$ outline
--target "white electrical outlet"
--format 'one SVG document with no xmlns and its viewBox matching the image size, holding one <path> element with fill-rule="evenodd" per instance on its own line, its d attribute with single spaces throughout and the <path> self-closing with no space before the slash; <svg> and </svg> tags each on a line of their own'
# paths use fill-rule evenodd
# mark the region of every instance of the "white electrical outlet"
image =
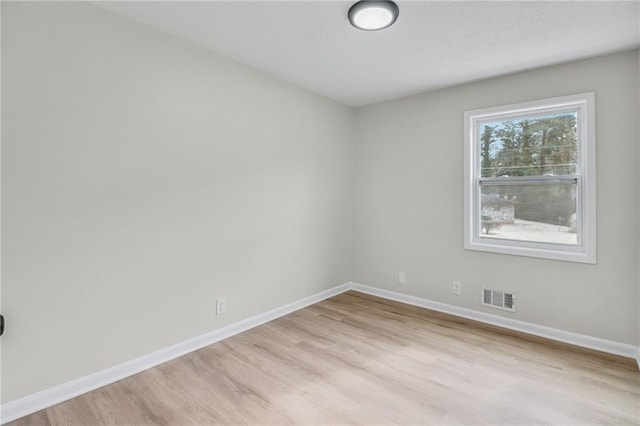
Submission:
<svg viewBox="0 0 640 426">
<path fill-rule="evenodd" d="M 223 298 L 216 300 L 216 315 L 220 315 L 225 313 L 226 306 L 225 299 Z"/>
<path fill-rule="evenodd" d="M 404 272 L 399 272 L 398 278 L 398 282 L 401 284 L 406 284 L 406 273 Z"/>
<path fill-rule="evenodd" d="M 453 293 L 458 295 L 461 294 L 461 282 L 455 281 L 454 280 L 452 287 L 452 291 Z"/>
</svg>

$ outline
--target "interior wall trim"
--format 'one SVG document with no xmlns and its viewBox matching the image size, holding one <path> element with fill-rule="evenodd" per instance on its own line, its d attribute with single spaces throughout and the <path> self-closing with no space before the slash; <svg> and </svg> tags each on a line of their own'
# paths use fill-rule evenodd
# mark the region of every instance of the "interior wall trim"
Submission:
<svg viewBox="0 0 640 426">
<path fill-rule="evenodd" d="M 243 332 L 298 310 L 349 290 L 352 283 L 346 283 L 237 322 L 213 331 L 114 366 L 71 381 L 4 404 L 0 407 L 0 424 L 4 424 L 30 414 L 115 382 L 177 358 L 184 355 Z"/>
<path fill-rule="evenodd" d="M 408 295 L 362 284 L 352 283 L 351 288 L 356 291 L 403 303 L 453 315 L 500 327 L 578 346 L 637 360 L 640 369 L 640 348 L 632 345 L 558 329 L 496 315 Z"/>
<path fill-rule="evenodd" d="M 268 322 L 308 306 L 350 290 L 457 316 L 504 328 L 629 358 L 636 360 L 640 369 L 640 347 L 539 325 L 408 295 L 353 282 L 349 282 L 329 289 L 210 332 L 120 364 L 4 404 L 0 405 L 0 424 L 4 424 L 141 372 Z"/>
</svg>

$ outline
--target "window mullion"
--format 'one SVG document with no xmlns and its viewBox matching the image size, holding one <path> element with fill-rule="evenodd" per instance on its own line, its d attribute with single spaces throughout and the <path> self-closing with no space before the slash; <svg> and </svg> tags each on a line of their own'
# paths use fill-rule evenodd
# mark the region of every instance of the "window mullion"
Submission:
<svg viewBox="0 0 640 426">
<path fill-rule="evenodd" d="M 524 185 L 547 184 L 557 184 L 578 183 L 578 176 L 573 175 L 571 176 L 538 176 L 516 177 L 480 177 L 476 179 L 479 186 L 486 185 L 498 186 L 501 185 Z"/>
</svg>

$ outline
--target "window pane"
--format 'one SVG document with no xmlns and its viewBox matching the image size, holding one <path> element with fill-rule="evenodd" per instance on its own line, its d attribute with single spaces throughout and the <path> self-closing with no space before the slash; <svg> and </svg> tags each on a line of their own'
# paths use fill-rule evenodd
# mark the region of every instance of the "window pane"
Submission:
<svg viewBox="0 0 640 426">
<path fill-rule="evenodd" d="M 481 236 L 490 238 L 560 244 L 577 245 L 576 212 L 576 183 L 549 183 L 545 184 L 497 185 L 485 184 L 481 185 Z"/>
<path fill-rule="evenodd" d="M 573 175 L 577 173 L 577 112 L 573 111 L 541 116 L 530 116 L 526 118 L 507 119 L 481 123 L 479 127 L 480 145 L 480 159 L 481 177 L 509 177 L 520 176 Z"/>
</svg>

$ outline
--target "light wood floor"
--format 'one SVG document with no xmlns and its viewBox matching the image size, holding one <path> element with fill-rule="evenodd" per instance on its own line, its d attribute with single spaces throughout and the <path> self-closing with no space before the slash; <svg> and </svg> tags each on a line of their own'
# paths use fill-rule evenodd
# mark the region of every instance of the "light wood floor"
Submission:
<svg viewBox="0 0 640 426">
<path fill-rule="evenodd" d="M 332 298 L 173 361 L 16 421 L 11 425 L 45 425 L 50 424 L 99 425 L 292 424 L 640 424 L 640 375 L 634 361 L 507 331 L 466 320 L 353 292 Z"/>
</svg>

